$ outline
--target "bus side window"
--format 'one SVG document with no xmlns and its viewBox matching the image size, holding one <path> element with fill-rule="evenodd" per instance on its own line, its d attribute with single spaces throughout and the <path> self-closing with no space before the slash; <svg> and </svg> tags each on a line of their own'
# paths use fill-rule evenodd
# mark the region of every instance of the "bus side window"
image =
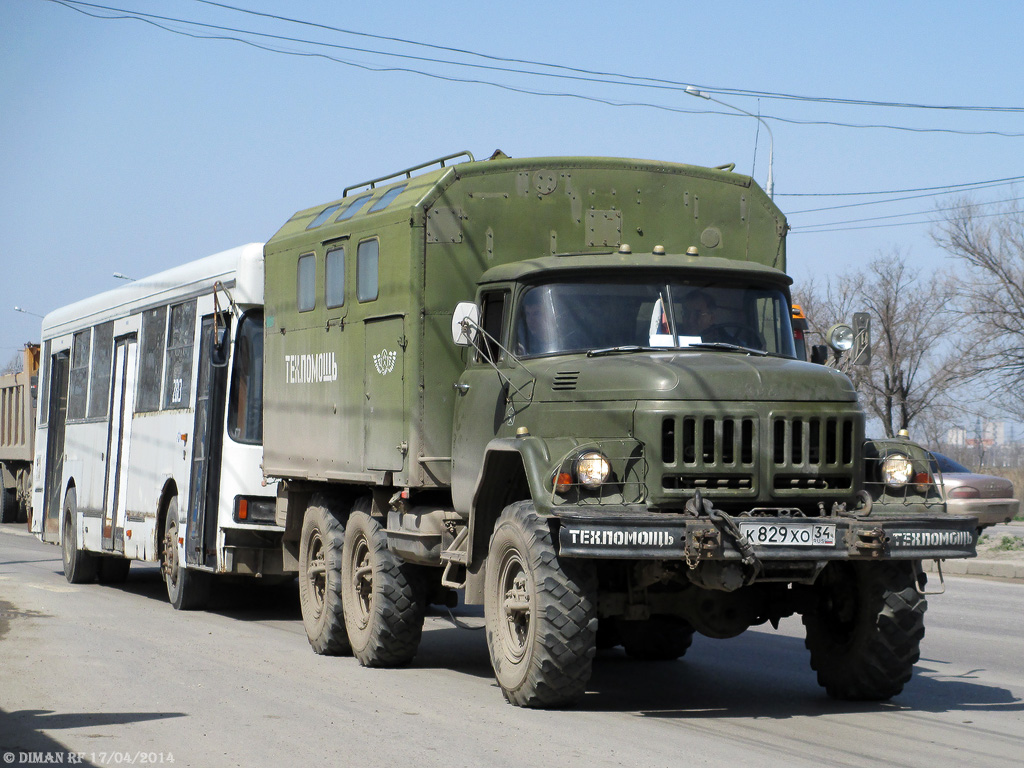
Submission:
<svg viewBox="0 0 1024 768">
<path fill-rule="evenodd" d="M 67 420 L 83 419 L 87 416 L 86 412 L 89 377 L 90 345 L 91 329 L 74 333 L 67 411 Z"/>
<path fill-rule="evenodd" d="M 263 313 L 260 309 L 245 313 L 239 325 L 236 338 L 236 348 L 231 380 L 231 391 L 228 418 L 228 431 L 231 438 L 240 443 L 260 444 L 262 439 L 263 333 Z"/>
<path fill-rule="evenodd" d="M 159 411 L 166 330 L 166 305 L 144 312 L 142 317 L 140 369 L 136 410 L 141 412 Z"/>
<path fill-rule="evenodd" d="M 176 408 L 189 407 L 191 400 L 192 356 L 196 326 L 196 300 L 171 306 L 167 346 L 166 379 L 164 391 L 164 408 Z"/>
<path fill-rule="evenodd" d="M 113 320 L 95 327 L 93 341 L 91 381 L 88 414 L 89 418 L 105 418 L 108 414 L 109 407 L 113 344 Z"/>
</svg>

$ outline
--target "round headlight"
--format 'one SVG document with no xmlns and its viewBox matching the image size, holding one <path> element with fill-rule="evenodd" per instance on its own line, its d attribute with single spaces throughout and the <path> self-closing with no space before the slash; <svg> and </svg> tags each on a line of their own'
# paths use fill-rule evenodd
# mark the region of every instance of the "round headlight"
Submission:
<svg viewBox="0 0 1024 768">
<path fill-rule="evenodd" d="M 913 476 L 913 466 L 911 460 L 905 455 L 901 453 L 893 453 L 886 457 L 882 463 L 882 478 L 886 485 L 895 488 L 899 488 L 907 484 Z"/>
<path fill-rule="evenodd" d="M 854 331 L 849 325 L 841 324 L 831 326 L 828 331 L 826 337 L 827 343 L 835 350 L 841 352 L 849 351 L 853 347 L 854 341 Z"/>
<path fill-rule="evenodd" d="M 579 481 L 585 488 L 592 489 L 599 488 L 607 479 L 611 470 L 609 461 L 602 453 L 594 451 L 582 454 L 577 460 L 575 466 L 576 475 Z"/>
</svg>

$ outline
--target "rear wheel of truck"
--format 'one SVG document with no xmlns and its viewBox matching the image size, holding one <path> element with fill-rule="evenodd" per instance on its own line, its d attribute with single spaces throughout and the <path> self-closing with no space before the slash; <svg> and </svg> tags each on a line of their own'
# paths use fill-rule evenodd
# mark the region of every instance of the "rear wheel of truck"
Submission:
<svg viewBox="0 0 1024 768">
<path fill-rule="evenodd" d="M 212 577 L 209 573 L 188 568 L 180 559 L 178 546 L 179 530 L 177 496 L 170 498 L 165 520 L 161 569 L 170 603 L 177 610 L 198 610 L 205 607 L 209 598 Z"/>
<path fill-rule="evenodd" d="M 352 652 L 346 630 L 341 592 L 342 555 L 344 540 L 344 525 L 324 499 L 314 498 L 312 505 L 306 509 L 300 537 L 299 558 L 299 589 L 301 613 L 308 640 L 314 651 L 322 655 L 347 655 Z"/>
<path fill-rule="evenodd" d="M 405 563 L 388 549 L 386 535 L 379 522 L 369 515 L 370 503 L 367 498 L 356 503 L 346 525 L 342 565 L 342 594 L 346 625 L 353 654 L 363 666 L 376 667 L 402 666 L 410 662 L 416 654 L 421 638 L 426 604 L 425 583 L 416 566 Z"/>
<path fill-rule="evenodd" d="M 675 616 L 657 615 L 645 620 L 635 621 L 617 621 L 620 641 L 629 657 L 644 661 L 669 661 L 678 659 L 684 655 L 692 643 L 695 630 L 686 620 Z"/>
<path fill-rule="evenodd" d="M 73 584 L 88 583 L 95 579 L 97 572 L 97 557 L 91 553 L 85 551 L 78 548 L 76 519 L 77 513 L 77 498 L 75 488 L 70 488 L 66 496 L 63 511 L 62 559 L 64 572 L 68 582 Z"/>
<path fill-rule="evenodd" d="M 816 594 L 815 607 L 803 615 L 806 632 L 806 645 L 811 655 L 811 666 L 817 673 L 817 679 L 831 697 L 846 700 L 882 701 L 899 694 L 912 675 L 912 670 L 920 655 L 920 642 L 924 635 L 924 616 L 927 606 L 926 598 L 918 591 L 917 577 L 913 562 L 831 563 L 820 575 L 814 587 Z"/>
<path fill-rule="evenodd" d="M 506 699 L 513 705 L 531 707 L 555 707 L 569 704 L 583 695 L 592 672 L 598 622 L 596 614 L 597 576 L 592 563 L 580 560 L 560 559 L 555 552 L 550 527 L 538 516 L 531 502 L 519 502 L 504 508 L 492 534 L 485 572 L 485 624 L 489 654 L 496 678 Z"/>
<path fill-rule="evenodd" d="M 0 523 L 12 523 L 17 522 L 18 516 L 18 501 L 15 493 L 15 489 L 7 487 L 4 478 L 4 471 L 0 467 Z"/>
</svg>

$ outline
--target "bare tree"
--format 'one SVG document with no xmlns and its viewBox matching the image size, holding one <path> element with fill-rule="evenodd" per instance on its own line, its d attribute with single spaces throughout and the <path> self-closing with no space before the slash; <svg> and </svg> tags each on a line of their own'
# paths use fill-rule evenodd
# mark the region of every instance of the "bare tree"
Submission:
<svg viewBox="0 0 1024 768">
<path fill-rule="evenodd" d="M 823 292 L 812 284 L 804 287 L 795 294 L 803 303 L 812 331 L 823 334 L 832 323 L 847 321 L 854 310 L 867 310 L 872 317 L 872 361 L 869 365 L 853 367 L 849 372 L 867 410 L 878 419 L 886 435 L 890 437 L 916 423 L 936 436 L 945 411 L 954 406 L 953 388 L 964 379 L 964 349 L 946 342 L 945 337 L 957 323 L 956 315 L 948 311 L 953 289 L 950 279 L 939 273 L 922 274 L 908 266 L 904 253 L 894 250 L 887 254 L 879 254 L 865 269 L 848 272 L 829 281 Z"/>
<path fill-rule="evenodd" d="M 0 375 L 15 373 L 20 373 L 24 368 L 24 352 L 17 352 L 4 366 L 0 367 Z"/>
<path fill-rule="evenodd" d="M 1024 419 L 1024 276 L 1024 214 L 1018 204 L 1009 203 L 1002 207 L 980 206 L 962 198 L 958 207 L 945 215 L 932 233 L 934 241 L 963 264 L 965 273 L 957 288 L 957 299 L 963 310 L 962 322 L 966 333 L 977 341 L 973 362 L 980 391 L 1014 416 Z"/>
</svg>

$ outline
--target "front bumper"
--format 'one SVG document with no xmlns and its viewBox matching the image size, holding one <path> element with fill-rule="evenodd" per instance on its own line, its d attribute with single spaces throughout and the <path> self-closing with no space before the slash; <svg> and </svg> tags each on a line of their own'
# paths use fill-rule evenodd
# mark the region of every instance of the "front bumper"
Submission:
<svg viewBox="0 0 1024 768">
<path fill-rule="evenodd" d="M 666 513 L 568 511 L 556 510 L 559 551 L 563 557 L 607 559 L 683 560 L 692 565 L 706 560 L 739 561 L 745 559 L 740 547 L 749 546 L 760 561 L 903 560 L 967 558 L 976 556 L 978 520 L 973 517 L 958 516 L 884 517 L 857 518 L 840 516 L 809 517 L 787 516 L 738 516 L 727 519 L 738 524 L 732 527 L 724 518 Z M 823 525 L 829 536 L 808 536 L 810 543 L 803 545 L 759 545 L 738 540 L 735 531 L 745 523 L 800 529 Z M 831 544 L 816 543 L 827 538 Z"/>
</svg>

